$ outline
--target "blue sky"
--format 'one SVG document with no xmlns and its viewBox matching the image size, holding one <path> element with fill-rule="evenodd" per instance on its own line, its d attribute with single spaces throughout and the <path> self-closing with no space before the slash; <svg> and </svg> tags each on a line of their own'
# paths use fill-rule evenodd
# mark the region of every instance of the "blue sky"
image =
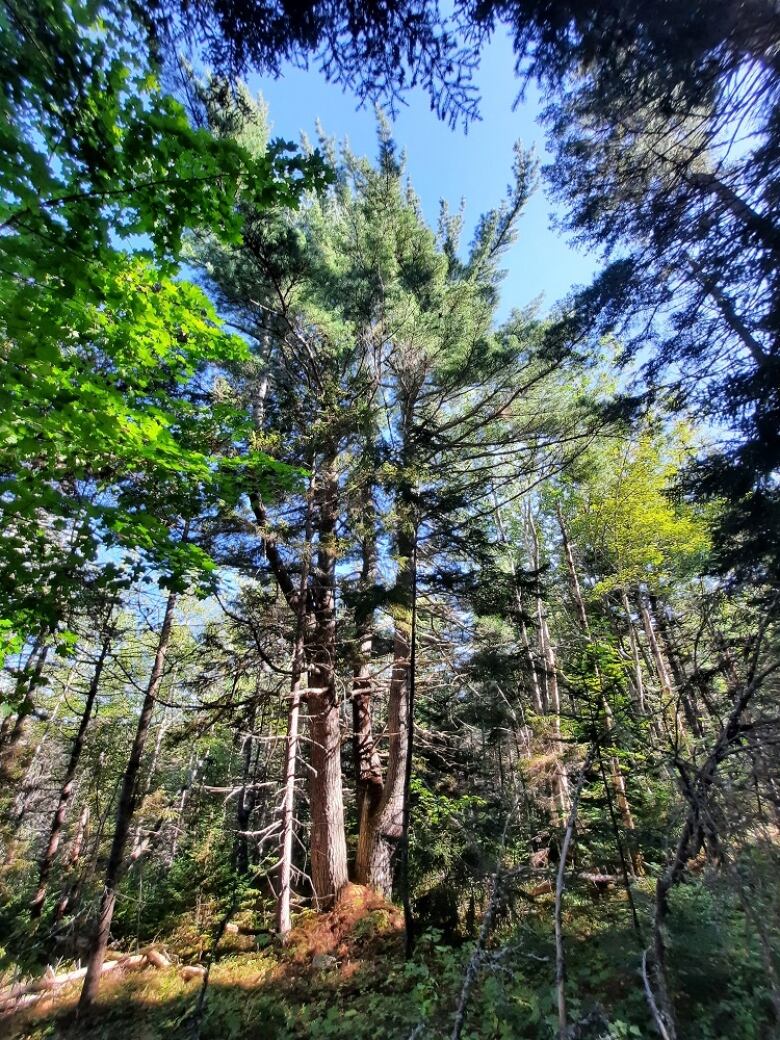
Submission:
<svg viewBox="0 0 780 1040">
<path fill-rule="evenodd" d="M 501 200 L 511 176 L 513 142 L 520 138 L 526 147 L 534 146 L 543 163 L 550 159 L 544 148 L 544 134 L 535 121 L 539 106 L 538 94 L 530 89 L 528 99 L 513 112 L 518 83 L 513 74 L 513 56 L 508 38 L 498 36 L 485 51 L 477 82 L 480 90 L 482 119 L 465 133 L 462 128 L 451 129 L 431 112 L 427 94 L 418 90 L 408 94 L 408 105 L 400 110 L 395 121 L 395 135 L 398 145 L 407 152 L 409 173 L 429 221 L 436 223 L 441 197 L 456 211 L 462 197 L 466 203 L 464 239 L 468 240 L 478 216 Z M 273 135 L 297 141 L 302 130 L 313 137 L 317 118 L 327 134 L 341 140 L 346 137 L 355 153 L 376 155 L 376 123 L 373 109 L 356 110 L 355 98 L 325 80 L 316 69 L 305 71 L 290 67 L 278 81 L 265 77 L 250 77 L 250 88 L 261 91 L 269 104 Z M 499 317 L 543 294 L 546 309 L 576 284 L 589 281 L 595 267 L 593 258 L 573 248 L 560 233 L 550 230 L 551 203 L 540 185 L 521 222 L 519 239 L 506 256 L 507 274 Z"/>
</svg>

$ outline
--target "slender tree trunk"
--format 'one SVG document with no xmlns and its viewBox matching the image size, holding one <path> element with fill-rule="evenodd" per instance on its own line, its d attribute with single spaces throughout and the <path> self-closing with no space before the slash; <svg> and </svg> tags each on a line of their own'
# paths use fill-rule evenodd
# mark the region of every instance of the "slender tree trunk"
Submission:
<svg viewBox="0 0 780 1040">
<path fill-rule="evenodd" d="M 418 553 L 419 527 L 415 518 L 413 537 L 412 560 L 412 589 L 411 602 L 410 655 L 407 706 L 407 750 L 404 767 L 402 831 L 401 842 L 402 891 L 405 931 L 405 958 L 410 959 L 414 951 L 415 935 L 411 898 L 410 863 L 411 805 L 411 786 L 413 765 L 415 712 L 416 704 L 417 651 Z"/>
<path fill-rule="evenodd" d="M 652 619 L 661 637 L 664 655 L 670 666 L 672 674 L 688 725 L 692 733 L 698 738 L 704 737 L 704 732 L 698 706 L 691 692 L 690 687 L 683 665 L 680 660 L 666 619 L 664 615 L 663 608 L 659 608 L 658 599 L 650 592 L 648 598 Z"/>
<path fill-rule="evenodd" d="M 370 867 L 374 821 L 382 798 L 383 782 L 381 762 L 374 737 L 371 706 L 372 680 L 369 664 L 361 664 L 356 666 L 353 678 L 353 749 L 356 777 L 356 797 L 358 817 L 358 840 L 355 869 L 356 882 L 360 884 L 368 884 L 370 880 Z M 362 644 L 362 651 L 369 650 L 371 643 L 369 636 Z"/>
<path fill-rule="evenodd" d="M 565 882 L 565 873 L 569 851 L 576 823 L 580 796 L 588 774 L 593 754 L 592 749 L 587 756 L 571 798 L 571 804 L 564 834 L 556 880 L 554 920 L 556 952 L 556 987 L 558 1007 L 559 1040 L 566 1040 L 568 1032 L 568 1019 L 565 986 L 566 977 L 565 964 L 565 952 L 562 916 L 562 905 Z"/>
<path fill-rule="evenodd" d="M 335 899 L 348 880 L 341 766 L 341 727 L 335 679 L 336 640 L 335 589 L 335 567 L 337 554 L 336 527 L 338 516 L 338 477 L 335 466 L 336 453 L 333 448 L 326 457 L 318 497 L 318 549 L 310 595 L 306 594 L 306 660 L 309 683 L 306 694 L 311 742 L 310 782 L 312 884 L 317 905 L 324 909 Z M 296 614 L 299 606 L 298 593 L 273 537 L 266 533 L 267 516 L 259 494 L 250 491 L 250 503 L 260 526 L 266 555 L 288 605 Z"/>
<path fill-rule="evenodd" d="M 563 755 L 561 724 L 561 706 L 560 689 L 558 681 L 558 665 L 546 615 L 545 606 L 541 596 L 536 596 L 536 612 L 539 644 L 544 662 L 545 688 L 544 708 L 546 713 L 552 713 L 553 729 L 553 740 L 555 744 L 555 763 L 553 779 L 553 796 L 556 807 L 556 823 L 564 824 L 570 805 L 568 770 Z M 538 532 L 529 511 L 527 525 L 530 536 L 534 568 L 537 573 L 541 570 L 541 559 Z"/>
<path fill-rule="evenodd" d="M 283 784 L 283 797 L 281 809 L 279 886 L 277 902 L 277 928 L 283 942 L 291 930 L 291 903 L 295 801 L 297 766 L 299 750 L 300 711 L 302 700 L 302 691 L 307 682 L 305 667 L 305 646 L 307 619 L 306 612 L 306 594 L 309 578 L 315 485 L 315 475 L 311 477 L 308 495 L 303 560 L 298 595 L 295 639 L 292 663 L 292 673 L 285 752 L 285 760 Z"/>
<path fill-rule="evenodd" d="M 0 790 L 15 783 L 20 750 L 29 718 L 34 709 L 33 693 L 40 684 L 49 651 L 49 645 L 39 640 L 35 644 L 16 684 L 15 699 L 18 703 L 16 717 L 10 716 L 5 720 L 0 745 Z"/>
<path fill-rule="evenodd" d="M 78 865 L 90 816 L 90 810 L 88 806 L 83 806 L 68 853 L 65 869 L 65 878 L 60 897 L 56 905 L 53 916 L 55 923 L 59 923 L 65 914 L 78 889 L 78 879 L 74 880 Z"/>
<path fill-rule="evenodd" d="M 400 561 L 397 583 L 396 610 L 392 669 L 389 692 L 387 725 L 389 740 L 388 762 L 382 798 L 374 820 L 370 866 L 370 884 L 390 898 L 392 894 L 393 882 L 393 857 L 403 834 L 405 776 L 409 751 L 409 696 L 413 570 L 413 538 L 403 525 L 397 537 L 397 550 Z"/>
<path fill-rule="evenodd" d="M 372 586 L 376 578 L 376 537 L 373 525 L 362 544 L 362 564 L 359 589 L 360 599 L 355 609 L 355 629 L 356 649 L 353 670 L 352 702 L 353 710 L 353 753 L 356 787 L 356 801 L 358 821 L 358 840 L 355 869 L 356 881 L 360 884 L 369 884 L 374 819 L 382 798 L 383 784 L 382 767 L 373 731 L 372 706 L 373 687 L 371 665 L 374 634 L 374 610 L 367 598 L 371 595 Z M 369 509 L 364 505 L 364 515 Z"/>
<path fill-rule="evenodd" d="M 575 563 L 571 544 L 560 507 L 557 513 L 567 567 L 569 575 L 572 595 L 583 632 L 589 641 L 592 637 L 589 621 Z M 635 825 L 627 793 L 625 781 L 617 756 L 613 752 L 610 756 L 610 766 L 611 780 L 615 794 L 615 799 L 625 831 L 630 835 L 635 831 Z M 615 727 L 614 717 L 611 706 L 604 690 L 603 678 L 597 664 L 596 668 L 601 694 L 600 699 L 604 713 L 606 729 L 609 740 L 613 742 Z M 642 875 L 644 871 L 641 855 L 631 843 L 631 859 L 633 872 L 638 875 Z"/>
<path fill-rule="evenodd" d="M 34 749 L 26 770 L 25 776 L 13 804 L 11 815 L 14 830 L 18 832 L 26 816 L 30 798 L 36 787 L 35 769 L 53 725 L 63 704 L 69 696 L 76 671 L 75 665 L 70 670 L 53 710 L 46 723 L 46 727 Z"/>
<path fill-rule="evenodd" d="M 122 871 L 125 848 L 135 808 L 137 783 L 144 749 L 158 693 L 163 680 L 165 663 L 170 644 L 177 595 L 172 592 L 168 597 L 154 661 L 141 710 L 129 759 L 122 780 L 115 827 L 98 917 L 79 1005 L 79 1011 L 89 1010 L 97 995 L 100 976 L 110 936 L 110 932 Z"/>
<path fill-rule="evenodd" d="M 169 726 L 166 710 L 158 726 L 153 749 L 144 779 L 143 784 L 138 786 L 135 802 L 136 808 L 142 807 L 144 802 L 151 791 L 164 738 Z M 139 821 L 135 827 L 131 843 L 131 861 L 135 862 L 150 846 L 150 837 Z M 154 824 L 154 834 L 159 830 L 159 821 Z"/>
<path fill-rule="evenodd" d="M 242 782 L 236 804 L 236 829 L 234 859 L 236 872 L 241 876 L 249 874 L 250 862 L 247 832 L 249 828 L 254 805 L 252 765 L 254 757 L 254 742 L 253 735 L 256 723 L 256 700 L 250 706 L 246 720 L 246 728 L 241 749 L 242 757 Z"/>
<path fill-rule="evenodd" d="M 665 715 L 670 706 L 673 712 L 673 726 L 676 734 L 679 726 L 682 730 L 682 734 L 684 738 L 689 728 L 695 735 L 698 727 L 698 721 L 691 717 L 691 710 L 681 690 L 676 691 L 669 673 L 669 669 L 656 633 L 657 626 L 648 598 L 640 591 L 639 596 L 640 610 L 646 637 L 661 690 L 662 706 Z M 679 695 L 685 719 L 685 725 L 680 718 L 675 693 Z"/>
<path fill-rule="evenodd" d="M 638 643 L 632 617 L 631 607 L 625 589 L 621 589 L 620 594 L 626 622 L 630 649 L 634 676 L 634 685 L 637 697 L 637 708 L 641 715 L 646 715 L 646 709 L 644 683 Z"/>
<path fill-rule="evenodd" d="M 198 758 L 197 753 L 193 752 L 189 762 L 186 776 L 179 793 L 176 822 L 173 829 L 173 837 L 170 849 L 166 858 L 166 865 L 169 869 L 177 855 L 179 838 L 181 833 L 183 817 L 188 799 L 201 768 L 205 766 L 206 759 L 202 760 Z"/>
<path fill-rule="evenodd" d="M 30 907 L 30 915 L 33 919 L 40 916 L 45 900 L 49 879 L 61 838 L 74 788 L 76 774 L 99 689 L 102 675 L 111 644 L 111 636 L 107 635 L 103 641 L 88 690 L 78 730 L 74 740 L 51 826 L 47 845 L 39 865 L 38 887 Z"/>
<path fill-rule="evenodd" d="M 302 670 L 303 660 L 303 638 L 296 641 L 295 658 L 298 663 L 294 666 L 288 717 L 285 756 L 284 787 L 281 815 L 281 845 L 277 907 L 277 925 L 279 934 L 284 942 L 291 929 L 291 901 L 296 773 L 299 744 L 299 725 L 302 690 L 306 673 Z"/>
<path fill-rule="evenodd" d="M 539 668 L 526 625 L 522 591 L 514 562 L 510 560 L 510 571 L 512 579 L 517 623 L 524 654 L 528 667 L 531 698 L 534 711 L 538 715 L 544 714 L 544 707 L 539 680 Z M 510 543 L 505 530 L 496 495 L 493 491 L 492 496 L 497 526 L 502 545 L 509 547 Z"/>
</svg>

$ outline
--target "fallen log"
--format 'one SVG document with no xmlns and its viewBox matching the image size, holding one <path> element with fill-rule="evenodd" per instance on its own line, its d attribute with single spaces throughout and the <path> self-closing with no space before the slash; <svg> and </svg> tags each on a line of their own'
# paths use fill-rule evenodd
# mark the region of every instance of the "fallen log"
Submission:
<svg viewBox="0 0 780 1040">
<path fill-rule="evenodd" d="M 17 983 L 0 992 L 0 1014 L 5 1014 L 29 1005 L 55 990 L 85 977 L 87 971 L 86 967 L 76 969 L 57 975 L 49 965 L 41 978 L 25 983 Z M 106 960 L 101 971 L 101 976 L 118 968 L 135 969 L 144 966 L 148 961 L 147 952 L 133 955 L 119 955 L 118 959 Z"/>
<path fill-rule="evenodd" d="M 151 965 L 159 969 L 166 969 L 171 967 L 172 963 L 166 954 L 161 951 L 154 948 L 150 948 L 145 951 L 145 955 Z"/>
<path fill-rule="evenodd" d="M 186 965 L 181 968 L 181 975 L 183 979 L 188 980 L 196 978 L 203 978 L 207 972 L 203 965 Z"/>
<path fill-rule="evenodd" d="M 580 879 L 589 883 L 594 887 L 596 895 L 600 896 L 616 886 L 618 880 L 617 876 L 598 873 L 593 873 L 583 872 L 578 875 Z"/>
</svg>

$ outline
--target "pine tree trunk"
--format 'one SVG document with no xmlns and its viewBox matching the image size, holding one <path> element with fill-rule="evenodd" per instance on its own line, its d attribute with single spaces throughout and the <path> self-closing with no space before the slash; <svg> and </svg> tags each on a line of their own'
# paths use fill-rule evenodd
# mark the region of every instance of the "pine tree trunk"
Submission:
<svg viewBox="0 0 780 1040">
<path fill-rule="evenodd" d="M 634 678 L 634 687 L 637 699 L 637 709 L 643 717 L 647 714 L 644 685 L 638 642 L 629 601 L 625 589 L 621 589 L 620 594 L 626 621 Z"/>
<path fill-rule="evenodd" d="M 563 758 L 563 750 L 561 738 L 561 703 L 558 679 L 558 664 L 548 625 L 545 608 L 541 596 L 536 596 L 536 610 L 539 645 L 544 664 L 544 700 L 545 714 L 553 713 L 553 739 L 555 743 L 555 763 L 553 779 L 553 797 L 556 808 L 554 822 L 565 823 L 570 805 L 569 782 L 567 766 Z M 528 529 L 530 534 L 534 567 L 537 572 L 541 569 L 541 564 L 538 535 L 534 521 L 528 516 Z"/>
<path fill-rule="evenodd" d="M 337 555 L 336 528 L 338 516 L 338 477 L 335 465 L 335 450 L 331 449 L 322 467 L 322 480 L 317 498 L 318 514 L 318 549 L 310 595 L 307 589 L 303 605 L 273 538 L 263 533 L 267 523 L 266 513 L 258 493 L 250 492 L 250 503 L 260 526 L 266 555 L 289 607 L 294 611 L 304 609 L 306 622 L 306 661 L 309 685 L 306 694 L 311 742 L 309 793 L 310 797 L 312 881 L 316 903 L 321 909 L 331 904 L 348 881 L 341 767 L 341 729 L 335 678 L 336 644 L 335 591 L 335 567 Z"/>
<path fill-rule="evenodd" d="M 310 783 L 312 880 L 317 907 L 326 908 L 332 904 L 348 881 L 341 764 L 341 731 L 339 705 L 335 680 L 336 645 L 335 568 L 337 555 L 336 532 L 338 501 L 338 479 L 332 455 L 324 467 L 319 494 L 318 549 L 312 589 L 314 620 L 309 657 L 309 675 L 308 712 L 311 740 L 311 768 Z"/>
<path fill-rule="evenodd" d="M 558 519 L 570 581 L 572 596 L 584 635 L 590 640 L 591 632 L 584 600 L 575 563 L 571 544 L 561 511 L 558 509 Z M 625 781 L 617 756 L 612 754 L 609 759 L 611 779 L 615 794 L 615 799 L 625 831 L 630 834 L 636 829 L 627 793 Z M 604 689 L 600 669 L 596 666 L 601 692 L 601 700 L 608 738 L 612 743 L 615 727 L 614 716 Z M 631 844 L 631 860 L 633 872 L 640 876 L 645 872 L 640 853 Z"/>
<path fill-rule="evenodd" d="M 253 734 L 256 722 L 256 702 L 252 702 L 246 720 L 247 731 L 244 735 L 241 751 L 242 757 L 242 781 L 236 804 L 236 830 L 234 856 L 235 871 L 241 876 L 245 876 L 249 873 L 250 865 L 249 848 L 247 835 L 254 806 L 252 769 L 254 744 Z"/>
<path fill-rule="evenodd" d="M 324 695 L 308 693 L 308 712 L 312 746 L 311 753 L 311 778 L 310 782 L 312 879 L 317 906 L 322 910 L 331 906 L 348 881 L 346 838 L 345 834 L 341 763 L 341 731 L 339 710 L 335 695 L 335 690 L 332 686 Z M 322 680 L 322 674 L 315 663 L 310 672 L 310 681 L 317 687 Z"/>
<path fill-rule="evenodd" d="M 295 656 L 298 664 L 294 666 L 288 720 L 286 742 L 283 798 L 281 810 L 281 828 L 279 886 L 277 905 L 277 928 L 283 942 L 291 929 L 291 899 L 295 796 L 296 777 L 299 742 L 299 725 L 301 701 L 301 689 L 305 682 L 305 674 L 301 669 L 303 658 L 303 640 L 299 639 L 295 649 Z"/>
<path fill-rule="evenodd" d="M 114 833 L 96 927 L 89 956 L 86 975 L 79 1004 L 79 1011 L 89 1010 L 97 995 L 100 976 L 110 936 L 110 930 L 117 898 L 118 885 L 121 879 L 125 848 L 136 804 L 136 788 L 144 749 L 158 693 L 163 679 L 165 663 L 170 644 L 177 595 L 172 592 L 168 597 L 154 661 L 141 710 L 129 759 L 122 780 Z"/>
<path fill-rule="evenodd" d="M 49 645 L 39 640 L 34 647 L 17 681 L 14 699 L 18 702 L 16 717 L 8 716 L 3 724 L 2 739 L 0 743 L 0 788 L 13 785 L 17 780 L 17 766 L 28 720 L 34 709 L 33 693 L 40 683 L 49 651 Z"/>
<path fill-rule="evenodd" d="M 704 732 L 699 709 L 691 692 L 684 668 L 680 660 L 662 609 L 659 609 L 657 598 L 650 593 L 648 597 L 652 619 L 660 635 L 663 646 L 664 655 L 669 664 L 688 725 L 692 733 L 698 738 L 704 737 Z"/>
<path fill-rule="evenodd" d="M 111 639 L 108 635 L 103 641 L 88 690 L 78 731 L 75 737 L 52 823 L 46 848 L 39 864 L 39 874 L 37 890 L 30 907 L 30 915 L 33 919 L 40 916 L 46 896 L 48 882 L 60 842 L 70 802 L 72 797 L 77 769 L 83 749 L 107 656 L 109 652 Z"/>
<path fill-rule="evenodd" d="M 403 834 L 405 780 L 409 746 L 409 684 L 410 676 L 413 544 L 410 534 L 403 529 L 399 534 L 397 544 L 400 566 L 397 583 L 397 599 L 392 670 L 389 691 L 387 728 L 389 736 L 389 748 L 387 768 L 382 798 L 373 823 L 369 877 L 370 884 L 388 897 L 392 896 L 394 855 Z"/>
<path fill-rule="evenodd" d="M 580 797 L 589 771 L 593 754 L 591 749 L 586 758 L 572 796 L 568 818 L 566 823 L 556 879 L 554 919 L 556 954 L 556 967 L 555 976 L 558 1008 L 559 1040 L 566 1040 L 568 1033 L 568 1016 L 565 987 L 566 975 L 562 907 L 565 879 L 565 874 L 569 850 L 575 830 Z"/>
<path fill-rule="evenodd" d="M 72 880 L 78 865 L 90 816 L 90 810 L 88 806 L 84 806 L 80 815 L 74 836 L 71 843 L 68 853 L 65 872 L 66 882 L 63 886 L 61 894 L 55 908 L 53 917 L 55 923 L 59 923 L 67 910 L 78 889 L 78 879 Z"/>
<path fill-rule="evenodd" d="M 291 930 L 291 903 L 295 799 L 297 766 L 299 751 L 300 710 L 302 702 L 302 690 L 306 685 L 305 658 L 305 642 L 307 626 L 306 597 L 309 578 L 311 544 L 313 529 L 313 500 L 316 484 L 316 478 L 313 472 L 310 482 L 307 503 L 303 560 L 298 592 L 295 640 L 292 663 L 291 689 L 286 740 L 282 807 L 281 805 L 279 889 L 277 901 L 277 928 L 283 942 Z"/>
<path fill-rule="evenodd" d="M 369 884 L 374 820 L 381 801 L 383 786 L 382 767 L 373 732 L 372 705 L 373 688 L 371 666 L 374 632 L 374 609 L 365 599 L 371 595 L 371 588 L 376 577 L 376 540 L 373 528 L 363 541 L 359 592 L 362 598 L 355 607 L 355 627 L 356 649 L 353 670 L 352 698 L 353 714 L 353 754 L 356 789 L 356 803 L 358 822 L 358 840 L 355 869 L 355 877 L 358 884 Z M 364 502 L 363 514 L 370 513 L 371 505 Z"/>
</svg>

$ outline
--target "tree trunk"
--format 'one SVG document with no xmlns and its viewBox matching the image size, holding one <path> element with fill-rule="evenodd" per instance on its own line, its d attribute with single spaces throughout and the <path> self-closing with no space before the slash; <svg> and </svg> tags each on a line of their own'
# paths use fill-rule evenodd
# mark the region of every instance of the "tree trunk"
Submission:
<svg viewBox="0 0 780 1040">
<path fill-rule="evenodd" d="M 11 722 L 12 716 L 8 716 L 3 725 L 2 738 L 0 745 L 0 788 L 13 785 L 17 780 L 17 767 L 19 754 L 28 720 L 34 709 L 33 692 L 40 683 L 50 646 L 39 640 L 35 645 L 16 683 L 15 696 L 18 706 L 15 719 Z"/>
<path fill-rule="evenodd" d="M 188 770 L 183 784 L 180 788 L 176 822 L 173 828 L 173 837 L 170 849 L 166 857 L 166 865 L 169 869 L 177 855 L 179 839 L 182 827 L 182 821 L 188 798 L 200 770 L 205 766 L 208 756 L 202 760 L 198 758 L 197 753 L 193 752 L 188 765 Z"/>
<path fill-rule="evenodd" d="M 571 544 L 562 514 L 559 507 L 557 514 L 570 581 L 572 595 L 583 632 L 587 639 L 591 640 L 591 631 L 584 599 L 579 581 Z M 615 793 L 615 799 L 625 831 L 629 834 L 634 833 L 635 825 L 627 793 L 625 781 L 617 756 L 613 754 L 610 757 L 611 782 Z M 614 716 L 605 692 L 600 670 L 596 663 L 596 672 L 599 682 L 601 703 L 604 713 L 606 730 L 610 742 L 612 742 L 615 728 Z M 631 844 L 631 859 L 633 871 L 636 875 L 642 875 L 644 871 L 641 855 Z"/>
<path fill-rule="evenodd" d="M 144 749 L 158 693 L 163 679 L 165 662 L 170 644 L 177 595 L 172 591 L 168 597 L 154 661 L 141 710 L 129 759 L 122 780 L 114 833 L 96 927 L 89 956 L 87 972 L 79 1004 L 79 1011 L 89 1010 L 96 998 L 102 966 L 108 944 L 119 882 L 121 878 L 125 848 L 131 825 L 136 801 L 136 788 Z"/>
<path fill-rule="evenodd" d="M 322 467 L 323 478 L 318 495 L 318 549 L 310 596 L 307 589 L 303 605 L 274 539 L 262 530 L 261 534 L 266 555 L 288 606 L 297 616 L 299 608 L 306 611 L 306 660 L 309 684 L 306 694 L 311 742 L 309 794 L 311 814 L 311 853 L 314 896 L 318 907 L 326 908 L 348 882 L 341 767 L 341 735 L 339 709 L 335 680 L 336 636 L 335 600 L 336 528 L 338 516 L 338 477 L 335 466 L 335 450 L 331 449 Z M 259 494 L 250 491 L 250 503 L 261 529 L 266 528 L 267 516 Z"/>
<path fill-rule="evenodd" d="M 338 502 L 338 481 L 333 454 L 325 464 L 319 495 L 318 549 L 312 587 L 314 618 L 309 657 L 309 677 L 308 712 L 312 746 L 310 783 L 312 879 L 316 904 L 322 909 L 332 904 L 348 881 L 341 764 L 341 731 L 339 706 L 335 680 L 336 641 L 335 570 L 337 554 L 336 533 Z"/>
<path fill-rule="evenodd" d="M 355 870 L 356 881 L 360 884 L 369 884 L 374 819 L 381 801 L 383 788 L 382 767 L 373 731 L 371 658 L 374 633 L 374 610 L 368 598 L 376 577 L 376 537 L 373 527 L 362 543 L 362 564 L 359 589 L 359 600 L 355 609 L 355 634 L 356 646 L 353 670 L 352 702 L 353 710 L 353 753 L 356 789 L 356 802 L 358 822 L 358 841 Z M 366 504 L 364 514 L 371 507 Z"/>
<path fill-rule="evenodd" d="M 88 690 L 79 727 L 74 741 L 51 826 L 47 845 L 39 865 L 38 887 L 30 907 L 30 916 L 34 919 L 40 916 L 44 904 L 49 879 L 61 838 L 75 782 L 75 777 L 95 704 L 106 659 L 110 649 L 111 636 L 107 635 L 103 641 Z"/>
<path fill-rule="evenodd" d="M 667 621 L 657 599 L 653 594 L 649 592 L 648 601 L 652 612 L 651 616 L 661 637 L 665 658 L 669 663 L 676 688 L 682 704 L 687 723 L 692 733 L 699 738 L 704 737 L 704 731 L 700 716 L 699 708 L 692 693 L 683 665 L 680 661 Z"/>
<path fill-rule="evenodd" d="M 257 705 L 256 700 L 250 705 L 245 724 L 247 731 L 244 735 L 241 749 L 242 757 L 242 781 L 236 804 L 236 828 L 234 858 L 234 865 L 237 873 L 241 876 L 248 875 L 250 867 L 249 849 L 247 836 L 254 807 L 254 778 L 252 774 L 254 743 L 253 734 L 255 730 Z"/>
<path fill-rule="evenodd" d="M 568 1033 L 568 1024 L 565 985 L 566 974 L 565 969 L 565 954 L 562 921 L 562 905 L 567 859 L 576 823 L 580 796 L 587 777 L 593 754 L 592 749 L 587 756 L 571 799 L 571 804 L 565 830 L 558 867 L 555 894 L 554 920 L 556 952 L 556 970 L 555 974 L 558 1008 L 559 1040 L 566 1040 Z"/>
<path fill-rule="evenodd" d="M 372 839 L 369 877 L 371 885 L 388 897 L 392 897 L 393 879 L 393 856 L 403 833 L 405 776 L 409 749 L 408 728 L 413 568 L 413 540 L 410 533 L 403 529 L 398 534 L 397 549 L 400 562 L 398 576 L 393 658 L 388 705 L 389 754 L 385 782 L 381 801 L 375 816 Z"/>
<path fill-rule="evenodd" d="M 69 672 L 57 701 L 46 723 L 46 727 L 34 749 L 27 766 L 26 773 L 12 807 L 11 818 L 14 831 L 18 832 L 22 825 L 27 813 L 30 799 L 36 788 L 35 768 L 42 753 L 44 746 L 62 706 L 67 701 L 76 673 L 76 669 L 74 665 Z"/>
<path fill-rule="evenodd" d="M 78 880 L 72 880 L 76 872 L 79 861 L 90 816 L 90 810 L 88 806 L 84 806 L 80 815 L 74 836 L 69 849 L 66 864 L 66 882 L 63 886 L 61 894 L 54 911 L 54 920 L 57 924 L 64 916 L 78 889 Z"/>
<path fill-rule="evenodd" d="M 681 727 L 684 734 L 688 728 L 696 735 L 698 727 L 698 722 L 695 718 L 691 719 L 691 708 L 681 690 L 675 691 L 670 675 L 668 666 L 656 634 L 657 625 L 648 599 L 643 593 L 639 592 L 640 611 L 647 640 L 661 689 L 662 707 L 665 716 L 667 707 L 673 706 L 673 725 L 676 733 L 677 728 L 681 723 L 675 697 L 675 692 L 679 695 L 685 718 L 685 724 Z"/>
<path fill-rule="evenodd" d="M 295 659 L 289 709 L 285 753 L 284 787 L 281 811 L 281 844 L 279 878 L 279 890 L 277 904 L 277 926 L 280 937 L 285 940 L 292 927 L 290 906 L 291 900 L 295 795 L 299 735 L 299 724 L 302 687 L 305 683 L 305 673 L 302 669 L 303 659 L 303 639 L 298 639 L 295 649 Z"/>
<path fill-rule="evenodd" d="M 313 502 L 316 478 L 313 472 L 310 483 L 307 506 L 303 561 L 298 591 L 295 642 L 293 651 L 291 687 L 286 740 L 282 807 L 281 805 L 279 888 L 277 903 L 277 925 L 280 937 L 284 942 L 292 927 L 290 906 L 291 902 L 295 798 L 297 766 L 299 746 L 300 709 L 302 701 L 302 689 L 306 686 L 305 657 L 305 646 L 307 619 L 306 610 L 306 593 L 309 579 L 311 544 L 313 529 Z"/>
<path fill-rule="evenodd" d="M 512 577 L 515 605 L 516 619 L 524 654 L 529 670 L 529 680 L 533 709 L 537 715 L 542 715 L 545 709 L 543 704 L 539 680 L 539 669 L 534 651 L 532 647 L 527 628 L 521 588 L 514 561 L 510 559 L 510 572 Z M 510 544 L 502 519 L 497 497 L 494 490 L 492 497 L 497 527 L 502 545 L 509 548 Z"/>
<path fill-rule="evenodd" d="M 642 716 L 646 715 L 645 690 L 638 643 L 634 626 L 630 604 L 625 589 L 620 589 L 621 601 L 625 615 L 634 676 L 634 686 L 637 698 L 637 709 Z"/>
<path fill-rule="evenodd" d="M 551 712 L 553 717 L 553 738 L 555 745 L 555 763 L 553 779 L 553 798 L 556 808 L 554 822 L 564 825 L 570 805 L 568 770 L 563 758 L 563 750 L 561 738 L 561 704 L 557 660 L 548 625 L 544 603 L 540 595 L 536 595 L 536 612 L 539 644 L 544 663 L 545 713 Z M 541 569 L 539 540 L 536 526 L 529 512 L 527 520 L 531 541 L 533 563 L 537 574 Z"/>
</svg>

